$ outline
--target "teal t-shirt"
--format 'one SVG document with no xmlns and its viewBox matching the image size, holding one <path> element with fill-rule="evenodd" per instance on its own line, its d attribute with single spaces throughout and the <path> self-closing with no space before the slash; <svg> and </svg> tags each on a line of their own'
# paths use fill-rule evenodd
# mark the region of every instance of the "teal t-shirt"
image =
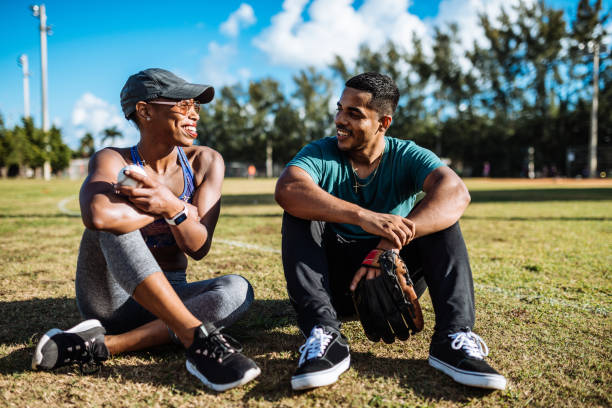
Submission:
<svg viewBox="0 0 612 408">
<path fill-rule="evenodd" d="M 337 137 L 327 137 L 313 142 L 303 147 L 287 166 L 296 166 L 306 171 L 322 189 L 339 198 L 376 212 L 406 216 L 414 206 L 417 194 L 421 191 L 425 179 L 430 172 L 444 164 L 433 152 L 417 145 L 411 141 L 385 137 L 385 149 L 377 170 L 364 179 L 355 177 L 348 157 L 337 147 Z M 349 224 L 331 224 L 337 233 L 349 239 L 361 239 L 374 237 L 358 226 Z M 362 187 L 355 188 L 356 181 Z"/>
</svg>

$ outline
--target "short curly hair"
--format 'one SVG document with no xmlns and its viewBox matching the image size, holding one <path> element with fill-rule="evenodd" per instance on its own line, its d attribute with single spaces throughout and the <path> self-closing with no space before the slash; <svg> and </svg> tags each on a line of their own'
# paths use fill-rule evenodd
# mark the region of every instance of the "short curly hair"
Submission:
<svg viewBox="0 0 612 408">
<path fill-rule="evenodd" d="M 375 72 L 367 72 L 355 76 L 349 79 L 344 86 L 371 93 L 372 97 L 367 106 L 375 110 L 381 115 L 391 115 L 394 113 L 399 101 L 399 90 L 393 79 L 386 75 Z"/>
</svg>

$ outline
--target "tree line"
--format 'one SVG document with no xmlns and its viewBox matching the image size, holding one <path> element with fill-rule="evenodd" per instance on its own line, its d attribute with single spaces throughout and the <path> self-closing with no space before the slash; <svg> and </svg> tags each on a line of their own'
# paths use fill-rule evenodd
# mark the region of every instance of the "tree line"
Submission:
<svg viewBox="0 0 612 408">
<path fill-rule="evenodd" d="M 466 49 L 461 46 L 458 27 L 453 25 L 436 28 L 430 50 L 426 50 L 423 40 L 414 36 L 411 50 L 407 51 L 390 41 L 380 50 L 362 46 L 356 61 L 346 61 L 338 56 L 328 69 L 318 71 L 313 68 L 304 69 L 293 77 L 293 93 L 284 94 L 280 83 L 271 77 L 251 82 L 246 86 L 237 85 L 222 87 L 214 102 L 203 107 L 198 125 L 199 142 L 219 150 L 227 160 L 249 162 L 262 168 L 270 152 L 275 163 L 285 164 L 305 143 L 334 134 L 333 109 L 340 83 L 356 73 L 374 71 L 387 74 L 395 80 L 402 96 L 388 134 L 394 137 L 413 140 L 450 160 L 451 165 L 463 175 L 526 176 L 530 150 L 540 175 L 580 175 L 585 170 L 590 125 L 593 67 L 593 57 L 588 45 L 600 44 L 607 33 L 603 30 L 609 14 L 603 14 L 601 1 L 580 0 L 576 16 L 566 16 L 564 12 L 548 6 L 542 1 L 529 4 L 522 2 L 510 13 L 503 9 L 495 20 L 485 15 L 479 15 L 479 24 L 484 33 L 486 47 L 476 42 Z M 609 53 L 601 53 L 598 128 L 599 168 L 610 173 L 612 162 L 612 78 Z"/>
<path fill-rule="evenodd" d="M 503 10 L 495 19 L 483 14 L 478 17 L 485 38 L 467 47 L 461 44 L 458 27 L 453 24 L 436 28 L 430 44 L 414 35 L 410 52 L 390 41 L 378 50 L 363 45 L 356 60 L 347 61 L 338 56 L 326 69 L 306 68 L 293 75 L 290 93 L 275 78 L 265 78 L 220 88 L 213 102 L 203 106 L 198 123 L 198 143 L 217 149 L 228 162 L 239 162 L 263 168 L 272 162 L 282 166 L 303 146 L 310 141 L 335 134 L 333 110 L 344 80 L 359 72 L 376 71 L 389 75 L 396 81 L 402 95 L 388 135 L 412 140 L 449 160 L 451 166 L 463 176 L 527 177 L 529 159 L 533 160 L 540 175 L 584 175 L 591 122 L 593 63 L 593 45 L 600 46 L 598 132 L 599 170 L 610 174 L 612 167 L 612 75 L 610 68 L 610 52 L 603 45 L 609 13 L 602 10 L 602 0 L 579 0 L 576 15 L 571 16 L 540 1 L 530 4 L 521 2 L 510 12 Z M 11 129 L 5 128 L 0 116 L 0 168 L 40 167 L 48 159 L 55 173 L 66 167 L 71 157 L 89 157 L 94 151 L 94 136 L 90 133 L 84 135 L 74 152 L 62 142 L 61 130 L 55 127 L 46 133 L 34 127 L 30 118 Z M 102 142 L 122 137 L 121 131 L 114 127 L 104 130 L 100 135 Z"/>
<path fill-rule="evenodd" d="M 53 174 L 58 174 L 69 166 L 72 158 L 87 158 L 95 153 L 95 139 L 92 133 L 88 132 L 80 139 L 78 148 L 75 150 L 70 148 L 63 140 L 61 129 L 53 125 L 49 131 L 45 132 L 41 129 L 36 127 L 31 117 L 25 117 L 21 119 L 21 123 L 16 125 L 11 129 L 6 127 L 2 116 L 0 114 L 0 177 L 28 176 L 27 170 L 41 171 L 45 162 L 49 163 Z M 111 146 L 116 139 L 124 137 L 122 133 L 114 126 L 103 130 L 100 135 L 102 145 L 108 140 Z"/>
</svg>

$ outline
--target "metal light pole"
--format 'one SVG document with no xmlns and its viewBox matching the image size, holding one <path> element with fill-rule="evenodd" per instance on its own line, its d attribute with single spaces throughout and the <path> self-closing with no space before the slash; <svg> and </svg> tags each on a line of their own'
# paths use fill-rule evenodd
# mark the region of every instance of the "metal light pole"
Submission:
<svg viewBox="0 0 612 408">
<path fill-rule="evenodd" d="M 597 116 L 598 110 L 599 76 L 599 43 L 595 41 L 593 48 L 594 57 L 593 68 L 593 94 L 591 118 L 591 131 L 589 149 L 589 177 L 592 178 L 597 177 L 597 151 L 598 137 L 597 133 L 598 125 L 598 120 Z"/>
<path fill-rule="evenodd" d="M 24 117 L 29 119 L 30 115 L 30 110 L 29 87 L 29 75 L 30 77 L 28 62 L 28 58 L 26 54 L 22 54 L 18 59 L 18 64 L 22 67 L 23 77 L 24 106 Z"/>
<path fill-rule="evenodd" d="M 599 83 L 599 71 L 600 49 L 599 41 L 594 41 L 592 40 L 585 44 L 581 42 L 578 46 L 580 50 L 587 49 L 589 53 L 593 53 L 593 91 L 592 100 L 591 123 L 589 143 L 588 154 L 588 164 L 589 166 L 588 177 L 592 178 L 597 177 L 597 151 L 598 139 L 597 135 L 598 131 L 598 105 Z"/>
<path fill-rule="evenodd" d="M 49 30 L 46 24 L 46 9 L 44 4 L 30 6 L 34 16 L 39 18 L 40 22 L 40 34 L 41 56 L 41 86 L 42 96 L 41 100 L 42 106 L 42 128 L 46 135 L 49 129 L 49 122 L 47 100 L 47 34 Z M 43 167 L 43 176 L 45 180 L 49 180 L 51 173 L 50 161 L 46 160 Z M 47 144 L 47 151 L 49 151 L 49 147 Z"/>
</svg>

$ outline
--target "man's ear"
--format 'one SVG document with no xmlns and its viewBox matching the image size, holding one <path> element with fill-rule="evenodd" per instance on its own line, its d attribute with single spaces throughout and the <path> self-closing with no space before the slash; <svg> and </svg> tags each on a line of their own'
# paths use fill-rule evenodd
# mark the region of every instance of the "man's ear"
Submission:
<svg viewBox="0 0 612 408">
<path fill-rule="evenodd" d="M 379 131 L 382 131 L 386 132 L 386 131 L 390 126 L 392 122 L 392 116 L 388 115 L 384 115 L 380 117 L 379 122 Z"/>
</svg>

